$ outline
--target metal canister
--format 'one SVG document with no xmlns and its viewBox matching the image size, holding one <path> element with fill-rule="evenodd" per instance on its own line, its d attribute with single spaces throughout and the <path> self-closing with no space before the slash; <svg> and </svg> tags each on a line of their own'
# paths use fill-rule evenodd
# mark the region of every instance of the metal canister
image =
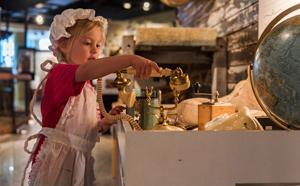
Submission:
<svg viewBox="0 0 300 186">
<path fill-rule="evenodd" d="M 158 121 L 158 119 L 159 109 L 149 107 L 147 100 L 146 91 L 146 89 L 141 89 L 140 95 L 137 95 L 136 100 L 135 111 L 139 113 L 139 123 L 142 129 L 147 130 L 151 130 L 155 125 Z M 159 107 L 160 103 L 160 90 L 153 90 L 153 92 L 151 96 L 151 100 L 150 102 L 151 106 L 158 107 Z"/>
</svg>

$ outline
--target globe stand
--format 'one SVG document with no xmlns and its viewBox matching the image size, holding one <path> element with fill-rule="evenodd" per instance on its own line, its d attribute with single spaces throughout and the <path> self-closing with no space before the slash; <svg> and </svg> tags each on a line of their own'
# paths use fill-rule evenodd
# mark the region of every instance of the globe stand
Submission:
<svg viewBox="0 0 300 186">
<path fill-rule="evenodd" d="M 253 76 L 254 64 L 250 64 L 248 68 L 248 73 L 250 80 L 252 89 L 256 98 L 256 99 L 265 113 L 279 126 L 284 129 L 288 130 L 292 130 L 289 128 L 288 127 L 290 124 L 279 116 L 271 111 L 267 107 L 260 97 L 255 87 L 254 74 Z M 256 53 L 258 50 L 258 48 L 264 40 L 272 30 L 278 23 L 281 20 L 286 16 L 292 12 L 300 9 L 300 3 L 289 8 L 281 13 L 273 19 L 267 27 L 266 27 L 258 41 L 256 49 Z M 299 128 L 299 126 L 294 126 L 295 128 Z"/>
</svg>

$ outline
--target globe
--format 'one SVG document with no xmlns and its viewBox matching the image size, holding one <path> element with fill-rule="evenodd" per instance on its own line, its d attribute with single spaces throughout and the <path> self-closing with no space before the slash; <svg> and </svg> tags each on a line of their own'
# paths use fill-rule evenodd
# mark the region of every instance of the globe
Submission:
<svg viewBox="0 0 300 186">
<path fill-rule="evenodd" d="M 278 121 L 282 122 L 284 126 L 289 126 L 297 128 L 300 128 L 300 15 L 297 15 L 282 22 L 273 28 L 264 38 L 257 48 L 253 65 L 252 74 L 252 85 L 257 97 L 268 112 Z"/>
</svg>

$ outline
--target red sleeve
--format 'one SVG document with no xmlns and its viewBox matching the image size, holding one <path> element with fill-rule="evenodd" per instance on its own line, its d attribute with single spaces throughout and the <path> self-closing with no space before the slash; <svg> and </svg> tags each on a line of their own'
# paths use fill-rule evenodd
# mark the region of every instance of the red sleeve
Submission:
<svg viewBox="0 0 300 186">
<path fill-rule="evenodd" d="M 54 101 L 57 105 L 58 104 L 65 102 L 69 99 L 70 96 L 75 96 L 79 95 L 85 83 L 86 82 L 76 82 L 75 79 L 75 73 L 79 65 L 71 64 L 57 64 L 52 70 L 49 76 L 49 79 L 51 79 L 53 91 L 51 91 L 54 95 Z"/>
</svg>

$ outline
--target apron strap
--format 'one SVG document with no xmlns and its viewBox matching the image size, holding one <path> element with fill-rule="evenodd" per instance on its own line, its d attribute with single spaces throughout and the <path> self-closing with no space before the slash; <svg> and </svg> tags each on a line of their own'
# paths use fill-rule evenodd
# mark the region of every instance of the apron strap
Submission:
<svg viewBox="0 0 300 186">
<path fill-rule="evenodd" d="M 46 80 L 47 80 L 48 76 L 48 73 L 42 80 L 39 84 L 36 90 L 35 90 L 32 98 L 29 105 L 31 115 L 32 115 L 34 119 L 38 122 L 40 126 L 42 126 L 42 122 L 37 116 L 34 111 L 34 103 L 35 105 L 37 95 L 39 90 L 42 90 L 43 87 Z M 43 62 L 40 66 L 43 71 L 48 72 L 54 67 L 56 63 L 54 63 L 54 62 L 50 60 L 47 60 Z M 49 65 L 51 66 L 48 70 L 47 67 Z"/>
</svg>

